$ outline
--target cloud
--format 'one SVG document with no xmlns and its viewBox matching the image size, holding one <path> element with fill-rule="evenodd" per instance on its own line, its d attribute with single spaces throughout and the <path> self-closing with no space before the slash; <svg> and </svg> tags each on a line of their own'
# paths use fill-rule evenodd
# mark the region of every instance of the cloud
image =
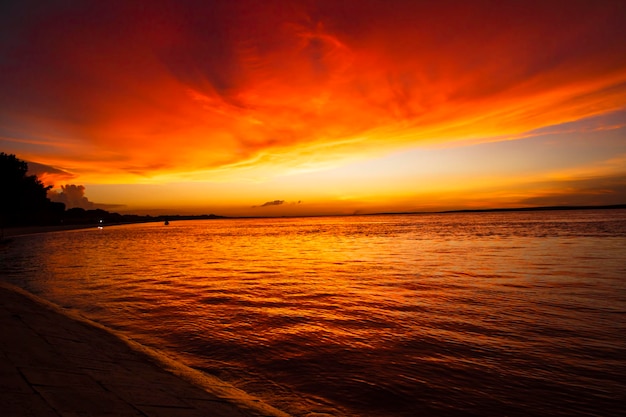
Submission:
<svg viewBox="0 0 626 417">
<path fill-rule="evenodd" d="M 626 176 L 617 176 L 613 177 L 602 177 L 572 180 L 564 180 L 537 184 L 545 190 L 538 195 L 524 199 L 519 202 L 525 205 L 541 206 L 556 205 L 611 205 L 624 204 L 626 201 Z"/>
<path fill-rule="evenodd" d="M 302 204 L 302 201 L 300 200 L 296 202 L 287 203 L 285 200 L 275 200 L 273 201 L 269 201 L 257 206 L 251 206 L 251 208 L 267 207 L 276 206 L 280 206 L 286 204 L 288 204 L 292 206 Z"/>
<path fill-rule="evenodd" d="M 275 201 L 270 201 L 266 202 L 261 205 L 257 206 L 252 206 L 252 208 L 262 207 L 275 206 L 283 205 L 286 202 L 283 200 L 273 200 Z"/>
<path fill-rule="evenodd" d="M 85 186 L 69 184 L 67 185 L 61 186 L 61 192 L 53 192 L 49 193 L 49 197 L 52 201 L 64 203 L 66 205 L 66 209 L 74 208 L 93 209 L 95 208 L 95 204 L 87 199 L 84 195 Z"/>
<path fill-rule="evenodd" d="M 28 167 L 28 173 L 31 175 L 35 175 L 46 185 L 53 185 L 61 181 L 66 181 L 74 178 L 74 175 L 70 173 L 60 169 L 47 165 L 29 161 L 27 161 Z"/>
<path fill-rule="evenodd" d="M 626 91 L 626 56 L 623 52 L 625 2 L 574 2 L 565 8 L 557 2 L 508 2 L 495 8 L 490 2 L 394 2 L 393 7 L 379 1 L 308 2 L 302 1 L 174 2 L 155 0 L 146 8 L 143 2 L 49 2 L 37 8 L 15 2 L 0 18 L 0 90 L 0 133 L 10 138 L 6 150 L 70 172 L 82 183 L 129 183 L 167 176 L 183 178 L 197 172 L 209 179 L 213 170 L 263 165 L 285 169 L 303 166 L 314 168 L 424 144 L 514 135 L 623 108 Z"/>
<path fill-rule="evenodd" d="M 51 201 L 56 202 L 64 203 L 67 209 L 76 208 L 80 208 L 88 210 L 93 209 L 112 209 L 122 207 L 121 205 L 103 204 L 99 204 L 89 201 L 87 197 L 85 197 L 85 187 L 82 185 L 67 184 L 61 186 L 61 190 L 60 192 L 52 190 L 48 192 L 48 197 Z"/>
<path fill-rule="evenodd" d="M 283 200 L 276 200 L 268 202 L 267 202 L 262 205 L 261 206 L 261 207 L 268 206 L 275 206 L 284 204 L 286 202 Z"/>
</svg>

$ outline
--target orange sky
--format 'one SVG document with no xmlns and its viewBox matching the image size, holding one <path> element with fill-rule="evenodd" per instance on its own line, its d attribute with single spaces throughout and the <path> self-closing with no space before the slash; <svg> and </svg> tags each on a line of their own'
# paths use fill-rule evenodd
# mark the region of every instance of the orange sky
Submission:
<svg viewBox="0 0 626 417">
<path fill-rule="evenodd" d="M 0 150 L 31 162 L 31 169 L 58 192 L 67 184 L 81 185 L 90 202 L 121 212 L 216 213 L 226 215 L 322 214 L 564 204 L 625 204 L 626 200 L 626 2 L 491 1 L 157 1 L 109 2 L 51 1 L 36 4 L 9 1 L 0 14 Z"/>
</svg>

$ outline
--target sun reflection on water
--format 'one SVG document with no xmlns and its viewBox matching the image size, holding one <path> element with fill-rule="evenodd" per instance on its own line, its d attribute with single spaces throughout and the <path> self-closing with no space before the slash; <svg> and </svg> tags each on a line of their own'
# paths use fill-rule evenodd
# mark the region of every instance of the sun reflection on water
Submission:
<svg viewBox="0 0 626 417">
<path fill-rule="evenodd" d="M 609 413 L 619 409 L 625 390 L 616 365 L 626 352 L 625 343 L 616 336 L 626 333 L 626 324 L 618 318 L 626 312 L 625 261 L 626 215 L 625 211 L 567 213 L 526 213 L 288 219 L 251 219 L 178 222 L 107 227 L 97 232 L 86 230 L 19 238 L 11 253 L 3 253 L 2 276 L 63 305 L 74 307 L 96 320 L 130 333 L 141 342 L 177 353 L 193 366 L 227 379 L 298 416 L 312 410 L 343 415 L 388 416 L 494 414 L 525 415 L 551 408 L 559 415 L 591 412 L 600 405 Z"/>
</svg>

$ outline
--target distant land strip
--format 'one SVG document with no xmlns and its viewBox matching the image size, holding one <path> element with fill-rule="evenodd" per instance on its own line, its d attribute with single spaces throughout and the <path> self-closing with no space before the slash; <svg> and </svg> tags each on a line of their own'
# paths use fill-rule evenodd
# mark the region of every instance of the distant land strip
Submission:
<svg viewBox="0 0 626 417">
<path fill-rule="evenodd" d="M 25 234 L 41 233 L 77 229 L 89 228 L 101 225 L 109 227 L 119 225 L 170 221 L 224 219 L 240 219 L 300 217 L 347 217 L 357 215 L 367 216 L 386 215 L 416 215 L 439 214 L 468 213 L 513 212 L 555 211 L 562 210 L 594 210 L 617 209 L 626 209 L 626 204 L 618 204 L 614 205 L 586 206 L 551 206 L 508 208 L 474 209 L 466 209 L 428 212 L 424 211 L 367 213 L 308 216 L 250 216 L 234 217 L 211 214 L 195 215 L 162 215 L 156 216 L 144 215 L 121 215 L 100 210 L 93 210 L 87 211 L 93 214 L 94 212 L 102 216 L 85 219 L 81 222 L 71 222 L 64 224 L 39 226 L 35 225 L 18 227 L 0 227 L 0 241 L 4 242 L 7 238 Z M 105 218 L 103 223 L 98 222 L 97 218 Z"/>
<path fill-rule="evenodd" d="M 418 214 L 433 214 L 456 213 L 466 213 L 499 212 L 518 212 L 541 211 L 573 210 L 592 210 L 615 209 L 626 209 L 626 204 L 618 204 L 614 205 L 586 206 L 549 206 L 529 207 L 507 208 L 474 209 L 461 209 L 457 210 L 435 211 L 431 212 L 423 211 L 399 212 L 390 212 L 374 213 L 370 215 L 385 215 Z"/>
</svg>

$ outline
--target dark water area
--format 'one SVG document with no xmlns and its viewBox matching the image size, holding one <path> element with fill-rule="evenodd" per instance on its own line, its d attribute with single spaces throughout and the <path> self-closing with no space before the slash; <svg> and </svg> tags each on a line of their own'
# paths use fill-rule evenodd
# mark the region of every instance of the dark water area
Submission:
<svg viewBox="0 0 626 417">
<path fill-rule="evenodd" d="M 626 414 L 626 271 L 626 210 L 518 212 L 276 219 L 228 219 L 119 226 L 18 237 L 0 249 L 0 278 L 125 333 L 144 344 L 172 353 L 190 366 L 221 378 L 298 417 L 321 412 L 338 416 L 620 416 Z"/>
</svg>

